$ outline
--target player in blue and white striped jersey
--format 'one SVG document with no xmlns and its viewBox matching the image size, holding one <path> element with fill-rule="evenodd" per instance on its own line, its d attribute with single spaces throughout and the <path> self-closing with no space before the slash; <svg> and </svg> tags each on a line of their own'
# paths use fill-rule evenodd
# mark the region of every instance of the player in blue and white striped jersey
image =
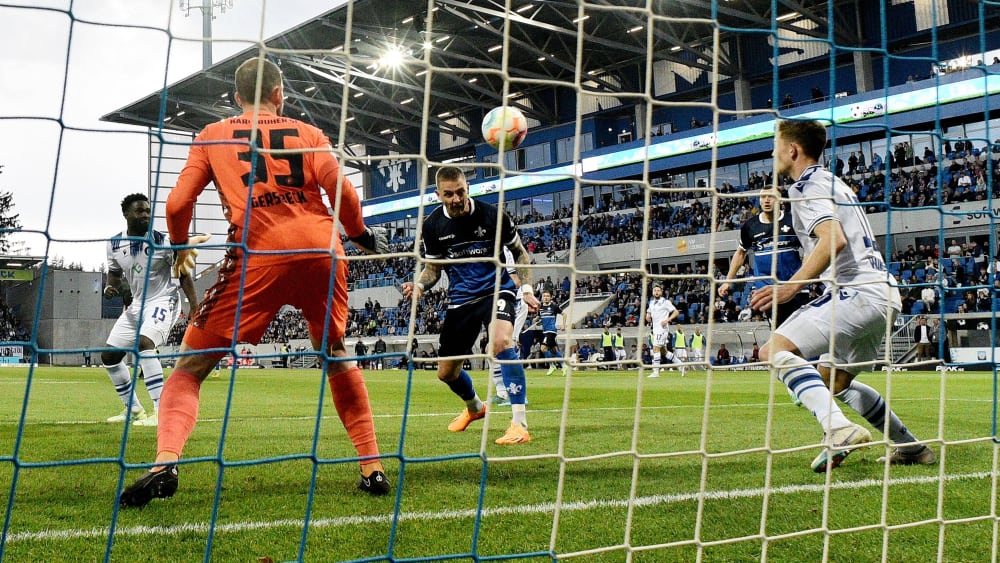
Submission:
<svg viewBox="0 0 1000 563">
<path fill-rule="evenodd" d="M 937 460 L 932 450 L 916 439 L 888 407 L 878 391 L 854 379 L 860 371 L 871 367 L 883 338 L 902 306 L 899 293 L 885 267 L 865 212 L 851 188 L 818 164 L 827 142 L 825 127 L 818 121 L 779 121 L 774 150 L 776 173 L 796 179 L 789 189 L 793 226 L 806 252 L 802 267 L 786 282 L 755 291 L 750 302 L 757 311 L 771 308 L 772 301 L 787 302 L 812 280 L 820 279 L 828 286 L 825 293 L 791 315 L 773 334 L 761 350 L 761 360 L 772 362 L 778 376 L 814 414 L 828 437 L 828 446 L 811 464 L 815 472 L 837 467 L 853 448 L 872 440 L 868 430 L 849 421 L 831 397 L 830 380 L 834 396 L 863 416 L 875 429 L 883 429 L 888 416 L 888 438 L 897 446 L 887 459 L 894 464 L 932 464 Z M 820 356 L 819 366 L 810 365 L 804 358 Z"/>
<path fill-rule="evenodd" d="M 121 294 L 126 287 L 132 292 L 133 302 L 125 308 L 115 323 L 106 341 L 109 349 L 101 353 L 102 362 L 125 408 L 120 414 L 108 418 L 107 422 L 122 422 L 129 418 L 128 410 L 130 405 L 133 424 L 140 426 L 157 426 L 159 401 L 164 382 L 163 369 L 155 349 L 166 342 L 171 329 L 181 313 L 181 292 L 187 297 L 192 311 L 197 307 L 198 299 L 191 276 L 187 273 L 175 279 L 172 272 L 176 253 L 168 247 L 156 247 L 169 244 L 167 236 L 163 233 L 150 229 L 150 202 L 144 194 L 137 193 L 126 196 L 120 204 L 128 229 L 111 238 L 107 243 L 108 281 L 103 293 L 109 299 Z M 137 361 L 142 370 L 144 383 L 153 402 L 153 412 L 147 415 L 134 391 L 133 380 L 124 359 L 127 351 L 138 347 Z"/>
</svg>

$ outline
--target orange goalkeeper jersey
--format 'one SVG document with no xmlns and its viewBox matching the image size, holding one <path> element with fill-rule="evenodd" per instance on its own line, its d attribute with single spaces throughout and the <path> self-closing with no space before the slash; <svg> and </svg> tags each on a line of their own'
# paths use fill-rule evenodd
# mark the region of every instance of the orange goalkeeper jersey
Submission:
<svg viewBox="0 0 1000 563">
<path fill-rule="evenodd" d="M 327 138 L 320 129 L 297 120 L 262 111 L 258 114 L 256 136 L 250 141 L 254 123 L 252 111 L 207 126 L 191 146 L 187 162 L 167 200 L 167 222 L 171 240 L 177 242 L 186 241 L 195 202 L 210 181 L 216 185 L 225 215 L 230 224 L 229 241 L 237 243 L 244 242 L 253 254 L 252 262 L 257 265 L 307 257 L 311 254 L 268 253 L 275 251 L 330 249 L 332 244 L 337 254 L 343 254 L 339 233 L 334 230 L 334 222 L 326 204 L 339 211 L 338 218 L 348 236 L 360 236 L 365 230 L 359 199 L 355 188 L 347 178 L 340 178 L 340 167 Z M 277 152 L 252 151 L 251 145 L 258 148 Z M 322 197 L 321 188 L 326 191 L 328 200 Z"/>
</svg>

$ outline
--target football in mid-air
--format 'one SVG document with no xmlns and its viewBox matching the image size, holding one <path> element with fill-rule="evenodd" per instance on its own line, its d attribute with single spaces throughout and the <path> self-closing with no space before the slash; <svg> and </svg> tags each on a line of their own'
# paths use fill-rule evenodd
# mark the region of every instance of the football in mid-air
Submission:
<svg viewBox="0 0 1000 563">
<path fill-rule="evenodd" d="M 484 140 L 493 147 L 497 149 L 511 150 L 519 146 L 526 136 L 528 128 L 527 119 L 519 109 L 511 107 L 497 107 L 486 114 L 483 120 L 481 129 Z"/>
</svg>

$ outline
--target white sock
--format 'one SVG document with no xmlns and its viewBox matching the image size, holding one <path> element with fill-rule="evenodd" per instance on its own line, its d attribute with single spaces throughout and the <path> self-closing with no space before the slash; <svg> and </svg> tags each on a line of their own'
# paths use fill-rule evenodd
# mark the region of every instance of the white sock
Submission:
<svg viewBox="0 0 1000 563">
<path fill-rule="evenodd" d="M 465 402 L 470 413 L 477 413 L 483 411 L 484 405 L 478 394 L 471 399 L 465 401 Z"/>
<path fill-rule="evenodd" d="M 134 391 L 130 372 L 123 359 L 121 362 L 112 366 L 104 366 L 124 406 L 128 407 L 131 398 L 131 403 L 133 412 L 137 412 L 143 409 Z"/>
<path fill-rule="evenodd" d="M 522 428 L 527 429 L 526 414 L 526 406 L 522 404 L 511 404 L 512 412 L 512 422 L 519 424 Z"/>
<path fill-rule="evenodd" d="M 506 400 L 509 397 L 503 381 L 500 363 L 494 362 L 490 362 L 491 370 L 491 377 L 496 389 L 496 396 Z"/>
<path fill-rule="evenodd" d="M 837 403 L 832 401 L 832 395 L 816 368 L 790 352 L 782 351 L 774 355 L 773 364 L 777 371 L 777 377 L 788 387 L 793 390 L 803 405 L 811 411 L 827 433 L 832 429 L 841 428 L 852 424 L 843 414 Z"/>
<path fill-rule="evenodd" d="M 139 363 L 143 373 L 144 382 L 148 392 L 153 402 L 154 410 L 158 412 L 158 406 L 163 385 L 163 368 L 154 350 L 144 350 L 139 352 Z"/>
<path fill-rule="evenodd" d="M 653 364 L 652 375 L 659 375 L 660 368 L 661 364 L 661 356 L 659 351 L 655 350 L 652 354 L 652 362 Z"/>
<path fill-rule="evenodd" d="M 884 400 L 878 391 L 854 379 L 849 387 L 834 396 L 863 416 L 875 429 L 881 432 L 885 429 L 885 415 L 888 410 L 889 420 L 888 436 L 894 444 L 902 444 L 916 442 L 917 438 L 909 432 L 898 417 L 891 409 L 887 409 Z M 903 449 L 920 450 L 922 445 L 914 445 Z"/>
</svg>

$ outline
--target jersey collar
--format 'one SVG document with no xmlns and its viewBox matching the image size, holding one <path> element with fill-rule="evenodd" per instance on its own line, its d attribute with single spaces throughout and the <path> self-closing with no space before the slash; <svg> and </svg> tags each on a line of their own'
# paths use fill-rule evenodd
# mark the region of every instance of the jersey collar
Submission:
<svg viewBox="0 0 1000 563">
<path fill-rule="evenodd" d="M 812 173 L 816 170 L 822 169 L 822 166 L 818 163 L 805 168 L 796 181 L 797 182 L 802 181 L 802 178 Z"/>
<path fill-rule="evenodd" d="M 759 218 L 760 222 L 764 224 L 773 224 L 772 221 L 764 220 L 767 218 L 760 212 Z M 777 222 L 780 223 L 784 216 L 784 211 L 785 210 L 781 209 L 777 218 Z"/>
</svg>

